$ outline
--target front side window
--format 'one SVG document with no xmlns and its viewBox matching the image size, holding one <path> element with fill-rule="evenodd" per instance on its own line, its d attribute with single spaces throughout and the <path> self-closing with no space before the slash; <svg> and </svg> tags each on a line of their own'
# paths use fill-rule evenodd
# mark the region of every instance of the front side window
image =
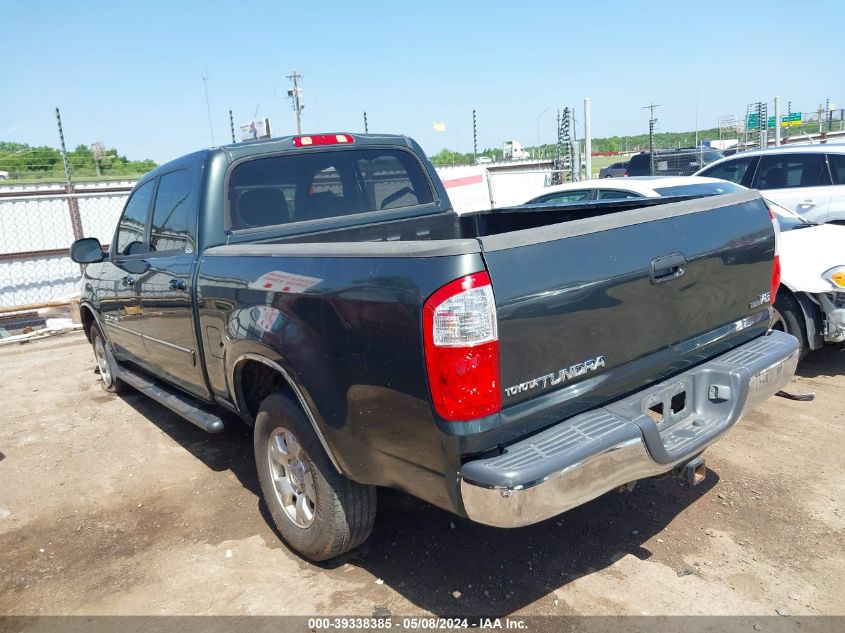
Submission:
<svg viewBox="0 0 845 633">
<path fill-rule="evenodd" d="M 755 157 L 743 157 L 723 162 L 709 168 L 698 175 L 726 180 L 737 184 L 741 184 L 749 172 Z"/>
<path fill-rule="evenodd" d="M 544 204 L 567 203 L 585 201 L 589 200 L 591 191 L 587 190 L 575 190 L 573 191 L 564 191 L 552 194 L 548 194 L 535 199 L 530 203 L 539 204 Z"/>
<path fill-rule="evenodd" d="M 317 220 L 432 203 L 435 199 L 430 183 L 417 159 L 407 151 L 392 149 L 347 149 L 339 151 L 293 153 L 245 161 L 234 168 L 229 180 L 229 224 L 234 230 L 280 225 L 295 222 Z"/>
<path fill-rule="evenodd" d="M 191 170 L 180 170 L 163 175 L 160 180 L 154 207 L 150 238 L 150 250 L 159 252 L 164 251 L 183 251 L 193 242 L 192 233 L 195 225 L 196 209 L 192 193 L 193 185 Z"/>
<path fill-rule="evenodd" d="M 754 188 L 762 190 L 820 186 L 828 184 L 824 168 L 824 156 L 820 154 L 772 154 L 761 157 L 759 166 L 755 177 Z"/>
<path fill-rule="evenodd" d="M 146 252 L 145 239 L 146 226 L 155 182 L 154 180 L 141 186 L 132 193 L 125 207 L 118 225 L 115 242 L 115 254 L 122 256 L 139 254 Z"/>
</svg>

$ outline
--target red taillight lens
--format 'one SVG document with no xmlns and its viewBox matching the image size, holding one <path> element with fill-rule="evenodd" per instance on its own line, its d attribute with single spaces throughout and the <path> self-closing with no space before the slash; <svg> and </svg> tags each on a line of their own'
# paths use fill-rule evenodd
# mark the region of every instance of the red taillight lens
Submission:
<svg viewBox="0 0 845 633">
<path fill-rule="evenodd" d="M 770 301 L 772 305 L 775 303 L 777 292 L 780 284 L 781 274 L 781 267 L 779 255 L 780 237 L 780 230 L 776 215 L 770 208 L 769 213 L 773 226 L 775 237 L 775 249 L 772 274 L 770 296 Z"/>
<path fill-rule="evenodd" d="M 780 283 L 781 275 L 781 268 L 779 255 L 775 255 L 773 267 L 771 286 L 771 293 L 770 298 L 772 306 L 775 302 Z"/>
<path fill-rule="evenodd" d="M 626 171 L 628 170 L 626 170 L 623 175 L 623 177 L 629 177 L 629 173 Z"/>
<path fill-rule="evenodd" d="M 438 414 L 448 421 L 469 420 L 493 414 L 501 410 L 498 341 L 495 302 L 489 276 L 485 271 L 457 279 L 440 288 L 426 300 L 423 311 L 423 321 L 426 364 L 433 405 Z"/>
<path fill-rule="evenodd" d="M 305 147 L 323 145 L 350 144 L 354 143 L 354 138 L 349 134 L 322 134 L 320 135 L 300 136 L 293 139 L 294 146 L 299 147 Z"/>
</svg>

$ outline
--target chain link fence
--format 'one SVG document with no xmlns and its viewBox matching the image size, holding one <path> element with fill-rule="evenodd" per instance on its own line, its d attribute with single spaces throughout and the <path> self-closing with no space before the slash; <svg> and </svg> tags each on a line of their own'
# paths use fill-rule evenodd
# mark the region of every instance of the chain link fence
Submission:
<svg viewBox="0 0 845 633">
<path fill-rule="evenodd" d="M 31 310 L 54 303 L 64 302 L 78 294 L 82 269 L 68 257 L 69 246 L 78 237 L 97 237 L 104 245 L 110 242 L 121 211 L 131 186 L 127 184 L 115 187 L 78 189 L 69 193 L 61 190 L 0 190 L 0 314 Z"/>
</svg>

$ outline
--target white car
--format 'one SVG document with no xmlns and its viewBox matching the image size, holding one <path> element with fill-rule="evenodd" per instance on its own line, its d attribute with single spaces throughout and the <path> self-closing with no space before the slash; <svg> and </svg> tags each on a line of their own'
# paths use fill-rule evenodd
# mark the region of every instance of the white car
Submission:
<svg viewBox="0 0 845 633">
<path fill-rule="evenodd" d="M 801 214 L 809 220 L 820 223 L 830 222 L 845 223 L 845 144 L 795 145 L 790 144 L 775 148 L 747 151 L 716 161 L 697 172 L 696 175 L 719 178 L 762 191 L 767 198 L 793 211 Z"/>
<path fill-rule="evenodd" d="M 845 226 L 813 223 L 768 199 L 770 209 L 774 212 L 781 230 L 780 241 L 781 284 L 775 303 L 775 311 L 772 327 L 793 334 L 800 342 L 802 355 L 827 343 L 845 344 L 845 243 Z"/>
<path fill-rule="evenodd" d="M 525 204 L 560 204 L 570 202 L 584 202 L 594 200 L 613 200 L 633 198 L 645 198 L 694 195 L 713 195 L 743 191 L 745 187 L 718 179 L 690 176 L 644 176 L 616 179 L 588 180 L 547 187 L 535 193 Z"/>
<path fill-rule="evenodd" d="M 777 294 L 772 327 L 793 334 L 800 342 L 802 355 L 827 343 L 845 344 L 845 227 L 831 224 L 817 224 L 767 199 L 781 229 L 780 240 L 781 285 Z M 526 204 L 560 204 L 600 200 L 695 195 L 715 195 L 746 190 L 743 186 L 712 178 L 692 176 L 688 177 L 636 177 L 607 181 L 590 180 L 545 188 L 533 196 Z"/>
</svg>

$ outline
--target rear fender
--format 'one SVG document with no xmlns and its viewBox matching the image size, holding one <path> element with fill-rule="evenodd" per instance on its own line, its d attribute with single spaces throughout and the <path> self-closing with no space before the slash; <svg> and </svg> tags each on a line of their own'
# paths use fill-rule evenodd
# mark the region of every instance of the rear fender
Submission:
<svg viewBox="0 0 845 633">
<path fill-rule="evenodd" d="M 297 374 L 275 350 L 258 342 L 246 340 L 233 344 L 226 352 L 226 373 L 228 390 L 240 416 L 246 420 L 254 422 L 248 408 L 239 375 L 245 361 L 257 361 L 277 372 L 282 380 L 291 391 L 308 419 L 319 441 L 336 470 L 342 474 L 343 470 L 336 457 L 333 448 L 329 443 L 324 432 L 325 424 L 310 394 L 297 378 Z"/>
</svg>

